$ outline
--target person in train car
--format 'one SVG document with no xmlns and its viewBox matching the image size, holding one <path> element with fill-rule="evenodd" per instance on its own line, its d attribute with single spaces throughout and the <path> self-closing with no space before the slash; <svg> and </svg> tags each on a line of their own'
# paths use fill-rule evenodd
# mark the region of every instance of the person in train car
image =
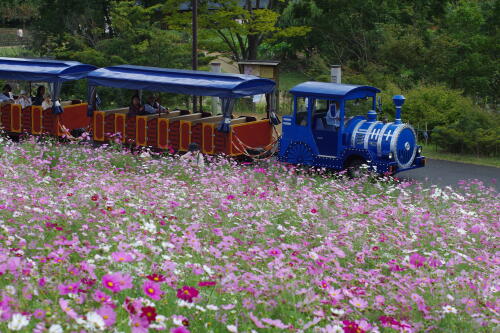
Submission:
<svg viewBox="0 0 500 333">
<path fill-rule="evenodd" d="M 203 155 L 200 151 L 198 144 L 194 143 L 190 143 L 188 147 L 188 152 L 180 157 L 181 160 L 188 162 L 190 166 L 197 167 L 204 167 L 205 164 Z"/>
<path fill-rule="evenodd" d="M 21 90 L 19 96 L 15 101 L 16 104 L 20 104 L 22 107 L 22 109 L 32 105 L 32 103 L 31 99 L 26 93 L 24 90 Z"/>
<path fill-rule="evenodd" d="M 41 105 L 43 110 L 46 110 L 52 107 L 53 105 L 53 101 L 52 103 L 51 97 L 52 96 L 48 95 L 47 96 L 43 101 Z"/>
<path fill-rule="evenodd" d="M 132 116 L 144 114 L 145 110 L 144 106 L 141 105 L 140 97 L 138 95 L 134 95 L 131 100 L 131 103 L 130 103 L 128 115 Z"/>
<path fill-rule="evenodd" d="M 2 95 L 0 95 L 0 101 L 3 102 L 7 102 L 12 103 L 14 100 L 14 98 L 12 94 L 12 89 L 10 85 L 9 84 L 5 84 L 2 90 Z"/>
<path fill-rule="evenodd" d="M 148 96 L 147 102 L 144 106 L 144 112 L 148 114 L 155 114 L 159 113 L 166 112 L 168 113 L 167 109 L 161 105 L 159 103 L 154 95 L 149 95 L 151 96 Z"/>
<path fill-rule="evenodd" d="M 35 96 L 35 97 L 32 98 L 32 105 L 37 106 L 41 106 L 44 101 L 45 97 L 44 98 L 45 92 L 45 86 L 42 85 L 37 88 L 37 92 Z"/>
</svg>

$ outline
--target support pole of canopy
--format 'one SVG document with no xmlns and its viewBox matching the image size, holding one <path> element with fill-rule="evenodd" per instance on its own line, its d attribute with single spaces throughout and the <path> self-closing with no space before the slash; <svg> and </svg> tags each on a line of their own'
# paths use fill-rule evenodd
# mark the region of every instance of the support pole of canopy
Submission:
<svg viewBox="0 0 500 333">
<path fill-rule="evenodd" d="M 211 113 L 214 115 L 218 114 L 218 113 L 220 109 L 219 105 L 220 103 L 220 99 L 217 97 L 212 97 L 211 100 Z M 215 62 L 214 62 L 210 64 L 211 66 L 211 72 L 218 73 L 222 72 L 221 71 L 221 63 Z"/>
<path fill-rule="evenodd" d="M 198 66 L 197 51 L 198 37 L 197 26 L 197 14 L 198 0 L 192 0 L 192 55 L 192 68 L 193 70 L 197 70 Z M 197 97 L 193 95 L 193 113 L 197 113 Z"/>
</svg>

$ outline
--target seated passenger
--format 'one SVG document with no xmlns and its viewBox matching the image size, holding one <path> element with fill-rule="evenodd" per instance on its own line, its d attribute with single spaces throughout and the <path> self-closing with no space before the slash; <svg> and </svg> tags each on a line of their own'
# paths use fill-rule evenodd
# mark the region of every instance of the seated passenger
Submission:
<svg viewBox="0 0 500 333">
<path fill-rule="evenodd" d="M 40 86 L 37 88 L 37 92 L 36 96 L 32 98 L 32 104 L 35 106 L 41 106 L 44 101 L 45 90 L 45 86 Z"/>
<path fill-rule="evenodd" d="M 3 91 L 1 95 L 0 96 L 0 102 L 5 102 L 12 103 L 15 101 L 13 101 L 14 99 L 12 95 L 12 89 L 10 85 L 8 84 L 7 84 L 3 87 Z"/>
<path fill-rule="evenodd" d="M 325 118 L 327 125 L 332 126 L 334 126 L 338 128 L 340 125 L 340 110 L 338 110 L 335 103 L 332 103 L 330 106 Z"/>
<path fill-rule="evenodd" d="M 22 109 L 24 109 L 27 107 L 32 105 L 32 103 L 31 99 L 26 93 L 24 90 L 21 90 L 19 97 L 15 100 L 15 103 L 21 105 Z"/>
<path fill-rule="evenodd" d="M 150 95 L 147 100 L 147 102 L 144 106 L 144 110 L 146 114 L 154 114 L 164 112 L 166 112 L 166 108 L 162 106 L 158 103 L 157 99 L 154 95 Z"/>
<path fill-rule="evenodd" d="M 49 96 L 48 94 L 47 96 L 43 101 L 41 105 L 43 110 L 46 110 L 52 107 L 53 105 L 51 98 L 50 94 Z"/>
<path fill-rule="evenodd" d="M 130 116 L 134 116 L 144 114 L 144 110 L 145 110 L 144 106 L 141 105 L 141 103 L 140 99 L 138 95 L 134 95 L 131 100 L 131 105 L 130 103 L 128 115 Z"/>
</svg>

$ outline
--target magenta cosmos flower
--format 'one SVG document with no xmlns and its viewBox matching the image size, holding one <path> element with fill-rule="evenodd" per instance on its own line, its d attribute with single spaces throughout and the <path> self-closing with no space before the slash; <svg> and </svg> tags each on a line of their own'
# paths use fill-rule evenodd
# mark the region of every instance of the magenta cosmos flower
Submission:
<svg viewBox="0 0 500 333">
<path fill-rule="evenodd" d="M 182 326 L 180 327 L 172 328 L 170 331 L 170 333 L 190 333 L 190 331 L 186 328 Z"/>
<path fill-rule="evenodd" d="M 111 306 L 107 305 L 103 305 L 98 311 L 97 309 L 97 314 L 99 314 L 103 319 L 106 326 L 110 327 L 114 325 L 116 321 L 116 313 Z"/>
<path fill-rule="evenodd" d="M 154 282 L 150 280 L 145 280 L 142 287 L 146 295 L 155 300 L 160 300 L 160 299 L 163 294 L 163 292 L 162 292 L 159 284 Z"/>
<path fill-rule="evenodd" d="M 184 286 L 180 289 L 178 289 L 177 293 L 177 297 L 188 302 L 193 302 L 193 299 L 197 297 L 199 294 L 198 290 L 196 288 L 188 286 Z"/>
<path fill-rule="evenodd" d="M 103 276 L 102 280 L 103 286 L 110 290 L 114 292 L 118 292 L 125 289 L 129 289 L 133 287 L 132 282 L 132 278 L 130 275 L 124 274 L 117 272 L 118 273 L 107 274 Z"/>
<path fill-rule="evenodd" d="M 121 251 L 117 252 L 113 252 L 111 255 L 112 259 L 116 262 L 130 262 L 134 260 L 134 258 L 132 254 L 124 251 Z"/>
<path fill-rule="evenodd" d="M 135 315 L 131 317 L 131 329 L 132 333 L 147 333 L 148 331 L 149 322 L 148 322 L 147 318 L 142 317 Z"/>
</svg>

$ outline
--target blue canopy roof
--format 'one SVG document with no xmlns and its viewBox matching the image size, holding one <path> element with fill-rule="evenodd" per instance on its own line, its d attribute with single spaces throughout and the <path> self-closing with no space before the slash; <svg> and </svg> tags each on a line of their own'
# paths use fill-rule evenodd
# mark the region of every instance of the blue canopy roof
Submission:
<svg viewBox="0 0 500 333">
<path fill-rule="evenodd" d="M 37 82 L 60 82 L 70 80 L 77 80 L 85 77 L 87 73 L 96 69 L 97 67 L 72 61 L 47 60 L 43 59 L 6 58 L 0 56 L 0 79 L 19 80 Z"/>
<path fill-rule="evenodd" d="M 323 98 L 348 99 L 354 99 L 374 96 L 381 91 L 374 87 L 357 85 L 317 82 L 309 81 L 297 85 L 290 90 L 293 95 L 306 97 L 309 96 Z"/>
<path fill-rule="evenodd" d="M 202 71 L 181 70 L 127 65 L 121 65 L 97 69 L 88 75 L 89 84 L 93 86 L 105 86 L 119 88 L 143 90 L 167 92 L 189 95 L 208 96 L 227 97 L 236 98 L 246 96 L 270 93 L 275 87 L 275 82 L 271 80 L 249 75 L 236 74 L 214 73 Z"/>
</svg>

